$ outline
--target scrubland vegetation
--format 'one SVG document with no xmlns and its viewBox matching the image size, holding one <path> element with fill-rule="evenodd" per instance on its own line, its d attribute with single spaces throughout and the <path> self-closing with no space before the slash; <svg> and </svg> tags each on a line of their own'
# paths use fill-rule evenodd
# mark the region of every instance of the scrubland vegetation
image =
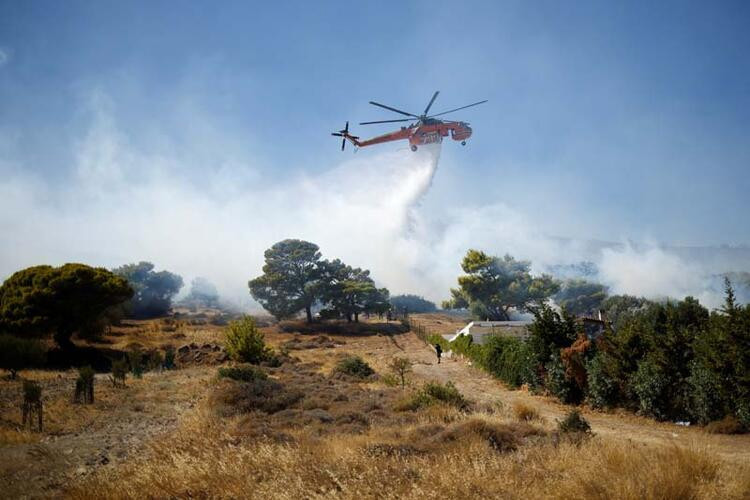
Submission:
<svg viewBox="0 0 750 500">
<path fill-rule="evenodd" d="M 263 275 L 249 282 L 250 291 L 279 321 L 218 313 L 216 290 L 201 280 L 194 281 L 189 298 L 191 313 L 144 319 L 168 311 L 183 279 L 143 261 L 111 271 L 72 263 L 58 268 L 39 266 L 18 272 L 0 286 L 0 359 L 9 376 L 0 381 L 0 489 L 9 497 L 137 498 L 190 497 L 253 498 L 746 498 L 750 493 L 750 436 L 739 435 L 748 430 L 748 339 L 750 307 L 738 304 L 728 281 L 724 307 L 710 312 L 693 299 L 658 303 L 631 297 L 606 297 L 606 290 L 580 282 L 560 283 L 548 276 L 531 277 L 528 263 L 469 251 L 451 305 L 502 318 L 521 310 L 536 315 L 528 341 L 494 336 L 481 346 L 462 336 L 450 344 L 423 328 L 408 331 L 421 320 L 389 322 L 391 307 L 432 308 L 421 296 L 391 296 L 363 270 L 323 259 L 314 243 L 287 239 L 267 251 Z M 596 303 L 612 321 L 599 336 L 587 336 L 568 309 L 588 310 Z M 699 430 L 635 418 L 631 413 L 594 413 L 590 410 L 620 408 L 659 420 L 682 420 L 706 425 Z M 454 358 L 437 365 L 426 339 L 469 359 L 481 372 Z M 551 308 L 547 302 L 551 294 L 566 302 L 562 311 Z M 324 307 L 316 319 L 313 305 Z"/>
</svg>

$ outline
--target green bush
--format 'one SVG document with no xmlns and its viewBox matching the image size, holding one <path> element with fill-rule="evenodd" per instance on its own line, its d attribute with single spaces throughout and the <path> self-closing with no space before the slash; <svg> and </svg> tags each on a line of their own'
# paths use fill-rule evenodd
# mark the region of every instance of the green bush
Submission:
<svg viewBox="0 0 750 500">
<path fill-rule="evenodd" d="M 79 375 L 76 381 L 75 392 L 73 399 L 75 403 L 94 404 L 94 390 L 95 372 L 91 366 L 85 366 L 80 368 L 79 369 Z"/>
<path fill-rule="evenodd" d="M 394 409 L 396 411 L 416 411 L 431 405 L 437 401 L 421 390 L 415 393 L 411 396 L 400 401 L 395 404 Z"/>
<path fill-rule="evenodd" d="M 12 379 L 15 379 L 19 370 L 43 364 L 46 358 L 46 351 L 42 343 L 36 339 L 26 339 L 20 338 L 10 335 L 5 334 L 0 336 L 0 367 L 9 371 Z"/>
<path fill-rule="evenodd" d="M 124 387 L 127 374 L 128 370 L 128 361 L 124 358 L 117 360 L 113 360 L 111 367 L 112 374 L 111 379 L 113 386 L 117 387 L 119 386 Z"/>
<path fill-rule="evenodd" d="M 144 357 L 142 352 L 138 349 L 131 349 L 128 353 L 128 357 L 130 369 L 132 374 L 134 378 L 138 379 L 142 378 L 144 370 Z"/>
<path fill-rule="evenodd" d="M 481 348 L 478 361 L 490 373 L 512 387 L 518 387 L 524 384 L 534 386 L 538 385 L 534 368 L 535 358 L 528 343 L 515 338 L 491 336 Z"/>
<path fill-rule="evenodd" d="M 443 385 L 437 382 L 428 382 L 418 391 L 411 396 L 399 402 L 395 405 L 394 410 L 399 411 L 415 411 L 437 403 L 443 403 L 461 409 L 468 407 L 469 403 L 453 384 L 450 381 Z"/>
<path fill-rule="evenodd" d="M 146 358 L 146 367 L 148 371 L 158 370 L 162 368 L 164 363 L 164 359 L 160 351 L 156 350 L 152 350 Z"/>
<path fill-rule="evenodd" d="M 579 433 L 590 433 L 591 431 L 590 425 L 587 420 L 583 417 L 577 409 L 572 409 L 563 420 L 558 422 L 558 430 L 562 433 L 570 433 L 574 432 Z"/>
<path fill-rule="evenodd" d="M 587 401 L 593 408 L 608 408 L 614 406 L 618 403 L 618 385 L 616 380 L 610 375 L 607 364 L 607 356 L 603 353 L 599 352 L 590 360 L 586 364 L 588 386 L 586 396 Z"/>
<path fill-rule="evenodd" d="M 366 378 L 374 374 L 374 370 L 361 358 L 357 356 L 348 356 L 338 362 L 334 371 L 346 374 L 360 378 Z"/>
<path fill-rule="evenodd" d="M 218 378 L 227 378 L 238 381 L 249 382 L 259 380 L 267 380 L 267 374 L 260 369 L 252 365 L 247 364 L 243 365 L 239 365 L 231 367 L 223 367 L 218 369 Z"/>
<path fill-rule="evenodd" d="M 457 407 L 462 408 L 467 406 L 468 402 L 458 390 L 452 382 L 448 381 L 444 386 L 438 382 L 429 382 L 425 384 L 422 390 L 425 394 L 433 398 L 438 401 Z"/>
<path fill-rule="evenodd" d="M 253 318 L 249 316 L 243 316 L 241 319 L 230 322 L 227 328 L 225 336 L 225 348 L 231 359 L 240 362 L 244 362 L 254 364 L 258 364 L 270 357 L 271 353 L 270 349 L 265 345 L 264 336 L 258 329 Z"/>
<path fill-rule="evenodd" d="M 546 387 L 549 392 L 558 398 L 562 403 L 575 403 L 579 402 L 581 397 L 580 390 L 574 382 L 567 377 L 564 366 L 558 353 L 552 353 L 550 360 L 545 366 L 546 372 Z"/>
<path fill-rule="evenodd" d="M 661 420 L 668 418 L 669 408 L 669 391 L 670 381 L 668 376 L 659 365 L 652 361 L 647 359 L 638 363 L 638 368 L 631 378 L 631 387 L 638 400 L 638 406 L 641 414 Z"/>
<path fill-rule="evenodd" d="M 163 365 L 165 370 L 171 370 L 175 368 L 175 360 L 176 354 L 174 348 L 169 347 L 165 350 L 164 359 L 164 363 Z"/>
<path fill-rule="evenodd" d="M 688 381 L 690 396 L 690 407 L 689 411 L 692 419 L 696 422 L 703 425 L 713 421 L 719 420 L 727 414 L 729 410 L 729 405 L 722 399 L 722 385 L 718 374 L 710 370 L 698 363 L 693 363 L 691 367 L 691 373 Z"/>
</svg>

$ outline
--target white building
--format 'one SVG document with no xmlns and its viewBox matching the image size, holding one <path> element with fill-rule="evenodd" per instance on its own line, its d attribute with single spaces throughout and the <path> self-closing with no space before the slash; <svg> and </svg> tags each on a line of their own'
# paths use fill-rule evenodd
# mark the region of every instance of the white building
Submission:
<svg viewBox="0 0 750 500">
<path fill-rule="evenodd" d="M 459 335 L 471 335 L 473 342 L 480 345 L 485 343 L 488 337 L 493 336 L 498 336 L 511 337 L 519 339 L 526 339 L 529 335 L 529 331 L 528 327 L 533 323 L 533 320 L 522 320 L 520 321 L 472 321 L 454 334 L 449 334 L 442 336 L 449 341 L 454 341 Z"/>
</svg>

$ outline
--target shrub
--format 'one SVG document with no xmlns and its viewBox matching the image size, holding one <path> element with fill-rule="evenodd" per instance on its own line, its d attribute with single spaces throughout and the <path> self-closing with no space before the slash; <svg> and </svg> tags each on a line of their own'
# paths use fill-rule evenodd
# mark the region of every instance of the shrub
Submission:
<svg viewBox="0 0 750 500">
<path fill-rule="evenodd" d="M 731 415 L 727 415 L 723 419 L 711 422 L 705 426 L 705 431 L 712 434 L 740 434 L 746 432 L 746 430 L 737 418 Z"/>
<path fill-rule="evenodd" d="M 588 422 L 580 413 L 577 409 L 572 409 L 562 421 L 558 421 L 558 430 L 562 433 L 585 433 L 587 434 L 591 432 L 590 424 Z"/>
<path fill-rule="evenodd" d="M 239 365 L 231 367 L 223 367 L 218 369 L 218 378 L 228 378 L 234 380 L 248 382 L 258 380 L 267 380 L 267 374 L 260 369 L 252 365 L 246 364 L 248 365 Z"/>
<path fill-rule="evenodd" d="M 406 375 L 411 372 L 412 368 L 412 362 L 407 358 L 398 357 L 394 357 L 390 362 L 389 367 L 393 374 L 399 378 L 402 387 L 404 389 L 406 380 Z"/>
<path fill-rule="evenodd" d="M 20 338 L 10 335 L 5 334 L 0 336 L 0 367 L 9 371 L 12 379 L 15 379 L 19 370 L 43 364 L 46 357 L 46 351 L 42 343 L 36 339 L 26 339 Z"/>
<path fill-rule="evenodd" d="M 128 370 L 128 361 L 124 358 L 112 361 L 111 372 L 112 370 L 111 380 L 114 387 L 118 387 L 119 386 L 124 387 L 127 374 Z"/>
<path fill-rule="evenodd" d="M 518 387 L 524 384 L 532 386 L 538 385 L 534 368 L 534 362 L 535 358 L 530 345 L 526 342 L 513 338 L 494 336 L 489 338 L 480 353 L 481 359 L 479 360 L 483 367 L 493 375 L 512 387 Z M 478 349 L 481 346 L 473 346 Z"/>
<path fill-rule="evenodd" d="M 145 362 L 147 370 L 150 371 L 157 370 L 162 368 L 164 363 L 164 359 L 160 351 L 156 350 L 152 350 L 148 355 Z"/>
<path fill-rule="evenodd" d="M 521 402 L 516 402 L 513 406 L 513 412 L 516 419 L 522 421 L 529 421 L 538 420 L 541 418 L 539 413 L 537 409 L 526 404 Z"/>
<path fill-rule="evenodd" d="M 134 378 L 141 379 L 144 371 L 143 354 L 139 349 L 131 349 L 128 353 L 129 366 Z"/>
<path fill-rule="evenodd" d="M 631 378 L 631 386 L 638 399 L 638 404 L 640 413 L 661 420 L 667 419 L 669 402 L 668 391 L 670 382 L 669 378 L 660 367 L 654 362 L 648 359 L 638 363 L 638 368 Z"/>
<path fill-rule="evenodd" d="M 358 356 L 349 356 L 339 361 L 334 371 L 361 378 L 366 378 L 374 374 L 374 370 L 361 358 Z"/>
<path fill-rule="evenodd" d="M 394 408 L 397 411 L 415 411 L 432 405 L 439 402 L 461 409 L 468 407 L 469 403 L 450 381 L 443 385 L 438 382 L 428 382 L 418 391 L 411 396 L 397 403 Z"/>
<path fill-rule="evenodd" d="M 429 406 L 435 403 L 435 399 L 428 395 L 424 391 L 420 390 L 413 394 L 413 395 L 398 402 L 394 406 L 394 411 L 415 411 Z"/>
<path fill-rule="evenodd" d="M 175 368 L 175 360 L 176 354 L 174 348 L 169 347 L 165 350 L 164 361 L 164 369 L 170 370 Z"/>
<path fill-rule="evenodd" d="M 429 382 L 424 385 L 423 390 L 424 393 L 437 400 L 460 408 L 466 407 L 468 403 L 452 382 L 448 381 L 444 386 L 438 382 Z"/>
<path fill-rule="evenodd" d="M 37 426 L 40 433 L 43 429 L 43 416 L 42 389 L 40 385 L 33 381 L 24 380 L 23 385 L 22 425 L 25 428 L 28 422 L 30 427 L 33 426 L 33 413 L 37 413 Z"/>
<path fill-rule="evenodd" d="M 690 407 L 689 411 L 692 418 L 695 422 L 704 425 L 720 419 L 727 414 L 728 406 L 721 396 L 723 391 L 721 381 L 717 373 L 696 362 L 691 365 L 691 373 L 687 381 L 690 388 Z"/>
<path fill-rule="evenodd" d="M 270 351 L 264 341 L 264 335 L 258 329 L 252 317 L 248 316 L 244 316 L 240 319 L 229 323 L 225 336 L 226 345 L 225 347 L 227 352 L 232 359 L 239 362 L 244 362 L 254 364 L 258 364 L 269 357 Z"/>
<path fill-rule="evenodd" d="M 617 404 L 618 392 L 618 388 L 617 381 L 610 374 L 607 365 L 607 355 L 599 351 L 592 359 L 587 362 L 586 367 L 588 376 L 587 385 L 586 398 L 589 404 L 595 408 L 606 408 L 611 407 Z"/>
<path fill-rule="evenodd" d="M 563 403 L 575 403 L 579 402 L 582 396 L 578 387 L 575 382 L 568 378 L 565 368 L 558 353 L 553 353 L 549 362 L 545 365 L 546 371 L 546 388 Z"/>
<path fill-rule="evenodd" d="M 89 366 L 84 366 L 79 369 L 79 376 L 76 382 L 74 398 L 73 399 L 74 403 L 93 404 L 94 402 L 94 386 L 95 374 L 93 369 Z"/>
</svg>

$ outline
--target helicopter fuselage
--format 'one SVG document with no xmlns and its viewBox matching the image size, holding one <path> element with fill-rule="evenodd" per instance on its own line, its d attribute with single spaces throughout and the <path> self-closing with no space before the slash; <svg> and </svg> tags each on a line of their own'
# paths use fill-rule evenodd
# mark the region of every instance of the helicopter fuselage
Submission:
<svg viewBox="0 0 750 500">
<path fill-rule="evenodd" d="M 431 119 L 424 122 L 419 122 L 408 127 L 403 127 L 399 130 L 378 136 L 362 141 L 352 141 L 357 147 L 364 147 L 387 142 L 402 140 L 408 140 L 412 150 L 419 146 L 429 144 L 441 143 L 444 138 L 449 136 L 454 140 L 464 142 L 472 135 L 472 130 L 466 122 L 446 121 Z"/>
</svg>

